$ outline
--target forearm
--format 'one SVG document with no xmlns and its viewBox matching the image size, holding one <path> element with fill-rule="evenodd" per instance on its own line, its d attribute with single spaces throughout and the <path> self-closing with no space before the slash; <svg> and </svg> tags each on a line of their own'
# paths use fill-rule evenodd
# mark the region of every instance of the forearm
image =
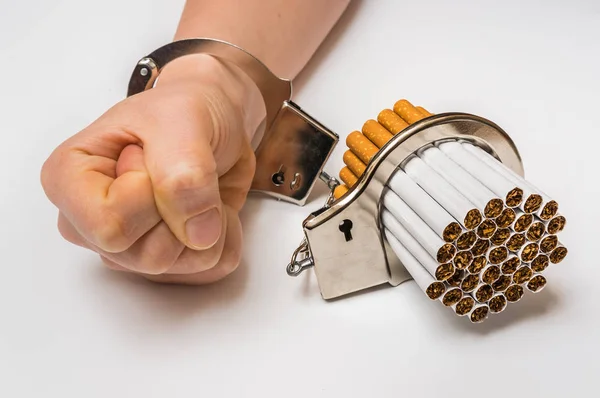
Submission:
<svg viewBox="0 0 600 398">
<path fill-rule="evenodd" d="M 293 79 L 304 67 L 346 8 L 350 0 L 187 0 L 175 38 L 180 39 L 199 37 L 208 37 L 224 40 L 240 46 L 261 60 L 278 76 Z"/>
</svg>

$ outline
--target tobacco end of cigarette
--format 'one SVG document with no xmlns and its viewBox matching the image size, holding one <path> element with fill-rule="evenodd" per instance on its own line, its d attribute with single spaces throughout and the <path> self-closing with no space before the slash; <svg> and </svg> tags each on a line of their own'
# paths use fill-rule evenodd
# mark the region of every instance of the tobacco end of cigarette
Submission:
<svg viewBox="0 0 600 398">
<path fill-rule="evenodd" d="M 509 226 L 514 222 L 516 218 L 516 214 L 514 210 L 510 208 L 505 208 L 501 213 L 496 219 L 495 221 L 498 227 L 501 228 L 505 228 Z"/>
<path fill-rule="evenodd" d="M 483 239 L 487 239 L 491 238 L 496 231 L 496 224 L 493 220 L 487 219 L 481 223 L 477 229 L 477 234 L 479 237 Z"/>
<path fill-rule="evenodd" d="M 489 240 L 482 239 L 478 239 L 471 250 L 471 253 L 475 256 L 481 256 L 485 254 L 487 252 L 491 245 Z"/>
<path fill-rule="evenodd" d="M 509 286 L 504 294 L 506 298 L 509 302 L 515 302 L 519 301 L 522 297 L 524 293 L 523 287 L 519 285 L 514 285 Z"/>
<path fill-rule="evenodd" d="M 546 278 L 544 276 L 540 275 L 536 275 L 527 283 L 527 287 L 531 292 L 536 293 L 540 292 L 546 286 L 547 282 Z"/>
<path fill-rule="evenodd" d="M 557 247 L 558 243 L 558 237 L 555 235 L 550 235 L 542 239 L 542 240 L 540 244 L 540 250 L 545 253 L 549 253 L 555 249 Z"/>
<path fill-rule="evenodd" d="M 512 279 L 509 275 L 502 275 L 492 284 L 492 288 L 497 292 L 501 292 L 506 290 L 511 283 Z"/>
<path fill-rule="evenodd" d="M 440 281 L 442 281 L 446 280 L 451 277 L 454 273 L 455 271 L 455 267 L 450 263 L 446 263 L 448 264 L 443 264 L 437 267 L 435 274 L 436 279 Z"/>
<path fill-rule="evenodd" d="M 501 312 L 505 309 L 507 305 L 507 301 L 506 298 L 502 295 L 498 295 L 489 300 L 489 308 L 492 313 L 497 313 Z"/>
<path fill-rule="evenodd" d="M 492 296 L 493 296 L 494 292 L 492 286 L 486 284 L 479 287 L 475 292 L 475 298 L 478 302 L 483 303 L 489 301 Z"/>
<path fill-rule="evenodd" d="M 447 280 L 446 281 L 449 285 L 454 287 L 458 287 L 460 286 L 463 279 L 462 272 L 462 271 L 457 269 L 453 275 Z"/>
<path fill-rule="evenodd" d="M 472 230 L 476 228 L 482 221 L 482 216 L 481 212 L 477 209 L 472 209 L 467 212 L 467 214 L 464 220 L 464 224 L 467 229 Z"/>
<path fill-rule="evenodd" d="M 527 213 L 533 213 L 539 210 L 543 201 L 543 198 L 538 194 L 531 194 L 526 200 L 524 205 L 523 206 L 523 210 Z"/>
<path fill-rule="evenodd" d="M 558 204 L 555 200 L 551 200 L 543 207 L 542 211 L 539 215 L 541 219 L 546 221 L 549 220 L 557 214 L 558 210 Z"/>
<path fill-rule="evenodd" d="M 484 215 L 488 218 L 495 218 L 499 216 L 504 208 L 504 202 L 500 199 L 496 198 L 491 200 L 487 203 L 485 208 L 484 211 Z"/>
<path fill-rule="evenodd" d="M 563 216 L 558 216 L 556 217 L 555 217 L 549 222 L 548 227 L 548 233 L 552 234 L 556 234 L 564 229 L 566 222 L 566 218 Z"/>
<path fill-rule="evenodd" d="M 526 238 L 524 234 L 516 234 L 512 236 L 511 236 L 506 243 L 506 247 L 510 250 L 514 252 L 517 252 L 526 242 Z"/>
<path fill-rule="evenodd" d="M 526 236 L 530 241 L 532 241 L 536 242 L 540 240 L 544 234 L 546 229 L 544 224 L 541 222 L 536 222 L 531 225 L 528 230 Z"/>
<path fill-rule="evenodd" d="M 487 317 L 489 312 L 489 310 L 488 306 L 480 306 L 475 309 L 471 314 L 470 319 L 472 323 L 480 323 L 484 321 Z"/>
<path fill-rule="evenodd" d="M 469 297 L 463 297 L 456 305 L 455 311 L 457 315 L 462 316 L 467 315 L 473 308 L 475 304 L 475 302 L 473 298 Z"/>
<path fill-rule="evenodd" d="M 539 254 L 531 263 L 531 269 L 535 272 L 542 272 L 548 267 L 549 263 L 549 258 L 548 256 L 544 254 Z"/>
<path fill-rule="evenodd" d="M 472 274 L 478 275 L 483 269 L 487 263 L 487 259 L 483 256 L 477 256 L 479 257 L 474 257 L 474 258 L 471 264 L 468 268 L 468 272 Z"/>
<path fill-rule="evenodd" d="M 460 286 L 464 292 L 468 292 L 467 293 L 472 291 L 476 288 L 479 283 L 479 278 L 477 274 L 470 274 L 465 277 L 462 282 Z"/>
<path fill-rule="evenodd" d="M 521 263 L 521 261 L 516 257 L 512 257 L 503 263 L 501 268 L 503 273 L 508 275 L 509 274 L 513 274 L 517 270 Z"/>
<path fill-rule="evenodd" d="M 441 282 L 433 282 L 427 287 L 426 292 L 427 295 L 430 299 L 435 300 L 439 299 L 444 293 L 446 289 L 445 290 L 445 285 Z"/>
<path fill-rule="evenodd" d="M 558 247 L 552 251 L 549 257 L 550 261 L 554 264 L 557 264 L 561 262 L 567 256 L 568 252 L 567 248 L 562 246 Z"/>
<path fill-rule="evenodd" d="M 444 229 L 442 238 L 443 237 L 444 241 L 448 242 L 452 242 L 456 240 L 462 232 L 462 229 L 460 225 L 456 222 L 452 222 Z"/>
<path fill-rule="evenodd" d="M 385 109 L 380 112 L 377 118 L 378 122 L 382 125 L 391 133 L 395 135 L 405 129 L 409 125 L 403 119 L 390 109 Z"/>
<path fill-rule="evenodd" d="M 505 249 L 507 248 L 500 246 L 502 247 L 497 247 L 491 250 L 488 257 L 489 262 L 496 265 L 501 263 L 507 259 L 508 257 L 508 249 Z"/>
<path fill-rule="evenodd" d="M 476 241 L 477 237 L 474 231 L 468 231 L 462 234 L 457 238 L 456 245 L 459 250 L 467 250 L 471 248 L 474 244 Z"/>
<path fill-rule="evenodd" d="M 521 256 L 521 260 L 524 262 L 528 263 L 532 261 L 533 261 L 538 254 L 539 250 L 539 245 L 535 243 L 529 243 L 522 249 Z"/>
<path fill-rule="evenodd" d="M 348 192 L 349 188 L 345 185 L 341 184 L 341 185 L 336 186 L 333 193 L 335 199 L 338 199 Z"/>
<path fill-rule="evenodd" d="M 482 281 L 485 283 L 490 285 L 496 281 L 501 275 L 501 268 L 495 265 L 493 265 L 489 267 L 484 272 L 482 276 Z"/>
<path fill-rule="evenodd" d="M 454 288 L 445 293 L 445 294 L 442 299 L 442 303 L 446 306 L 451 306 L 455 304 L 462 298 L 463 294 L 460 288 Z"/>
<path fill-rule="evenodd" d="M 454 264 L 456 268 L 462 270 L 466 268 L 472 263 L 473 259 L 473 254 L 469 251 L 459 251 L 454 257 Z"/>
<path fill-rule="evenodd" d="M 524 232 L 528 229 L 533 222 L 534 218 L 532 214 L 529 214 L 525 213 L 527 214 L 522 214 L 516 221 L 514 225 L 514 228 L 515 232 L 519 233 Z"/>
<path fill-rule="evenodd" d="M 510 230 L 507 228 L 499 228 L 495 232 L 490 239 L 491 243 L 498 246 L 504 244 L 510 236 Z"/>
<path fill-rule="evenodd" d="M 519 188 L 514 188 L 506 195 L 505 202 L 507 206 L 512 207 L 516 207 L 520 205 L 522 203 L 523 199 L 523 190 Z"/>
<path fill-rule="evenodd" d="M 449 243 L 446 243 L 438 250 L 437 255 L 437 261 L 442 264 L 448 263 L 452 260 L 456 253 L 456 249 L 455 246 Z"/>
<path fill-rule="evenodd" d="M 522 284 L 530 280 L 533 274 L 533 273 L 530 267 L 526 266 L 519 268 L 513 275 L 513 283 L 518 284 Z"/>
</svg>

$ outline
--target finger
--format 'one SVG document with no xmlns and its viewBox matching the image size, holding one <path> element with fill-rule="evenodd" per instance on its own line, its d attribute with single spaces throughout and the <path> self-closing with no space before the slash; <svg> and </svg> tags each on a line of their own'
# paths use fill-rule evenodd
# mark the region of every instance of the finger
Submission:
<svg viewBox="0 0 600 398">
<path fill-rule="evenodd" d="M 49 198 L 87 241 L 107 252 L 123 252 L 161 220 L 154 202 L 151 180 L 139 159 L 133 163 L 138 167 L 133 167 L 115 179 L 117 162 L 123 149 L 136 143 L 132 136 L 121 130 L 112 131 L 96 130 L 92 128 L 68 140 L 55 151 L 44 165 L 42 172 L 42 183 Z M 134 153 L 130 158 L 137 159 Z"/>
<path fill-rule="evenodd" d="M 81 235 L 73 226 L 67 219 L 62 212 L 59 212 L 58 218 L 57 225 L 59 232 L 63 238 L 67 241 L 80 247 L 88 249 L 93 250 L 92 245 L 84 239 Z"/>
<path fill-rule="evenodd" d="M 115 271 L 126 272 L 133 272 L 126 268 L 125 268 L 103 256 L 100 256 L 101 260 L 106 267 L 110 269 Z"/>
<path fill-rule="evenodd" d="M 242 231 L 241 224 L 238 216 L 232 218 L 228 218 L 225 243 L 221 256 L 217 264 L 212 268 L 208 270 L 191 274 L 173 274 L 151 275 L 143 275 L 148 279 L 157 282 L 177 284 L 183 284 L 200 285 L 215 282 L 225 277 L 231 273 L 238 267 L 241 258 L 242 238 Z"/>
</svg>

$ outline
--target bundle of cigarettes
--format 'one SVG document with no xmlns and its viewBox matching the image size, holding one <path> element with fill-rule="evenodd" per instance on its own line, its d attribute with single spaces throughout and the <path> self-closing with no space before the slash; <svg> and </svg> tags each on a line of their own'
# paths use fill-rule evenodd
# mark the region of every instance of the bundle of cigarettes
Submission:
<svg viewBox="0 0 600 398">
<path fill-rule="evenodd" d="M 547 280 L 543 273 L 550 264 L 560 263 L 568 252 L 556 235 L 564 229 L 566 218 L 558 213 L 558 203 L 508 168 L 483 149 L 471 142 L 455 139 L 441 141 L 420 149 L 399 166 L 388 182 L 382 198 L 381 218 L 383 233 L 391 248 L 419 286 L 431 300 L 437 300 L 460 316 L 468 316 L 471 322 L 478 323 L 484 321 L 488 315 L 504 311 L 508 304 L 520 301 L 526 289 L 536 294 L 545 287 Z M 383 110 L 376 120 L 370 120 L 365 123 L 361 132 L 355 131 L 346 140 L 349 149 L 342 157 L 346 166 L 339 173 L 344 184 L 335 188 L 334 197 L 339 198 L 346 194 L 364 173 L 368 163 L 384 144 L 409 125 L 432 115 L 422 107 L 415 107 L 407 100 L 400 100 L 390 109 Z"/>
</svg>

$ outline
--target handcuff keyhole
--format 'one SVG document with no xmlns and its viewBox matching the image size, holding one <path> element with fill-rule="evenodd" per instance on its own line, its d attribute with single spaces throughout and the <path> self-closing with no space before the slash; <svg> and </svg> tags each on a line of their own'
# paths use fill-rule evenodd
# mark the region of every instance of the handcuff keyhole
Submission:
<svg viewBox="0 0 600 398">
<path fill-rule="evenodd" d="M 351 231 L 353 224 L 351 220 L 347 219 L 344 219 L 339 225 L 339 229 L 344 235 L 346 242 L 350 241 L 353 239 Z"/>
<path fill-rule="evenodd" d="M 272 181 L 274 185 L 279 186 L 280 186 L 285 182 L 284 173 L 283 171 L 278 171 L 272 175 Z"/>
</svg>

